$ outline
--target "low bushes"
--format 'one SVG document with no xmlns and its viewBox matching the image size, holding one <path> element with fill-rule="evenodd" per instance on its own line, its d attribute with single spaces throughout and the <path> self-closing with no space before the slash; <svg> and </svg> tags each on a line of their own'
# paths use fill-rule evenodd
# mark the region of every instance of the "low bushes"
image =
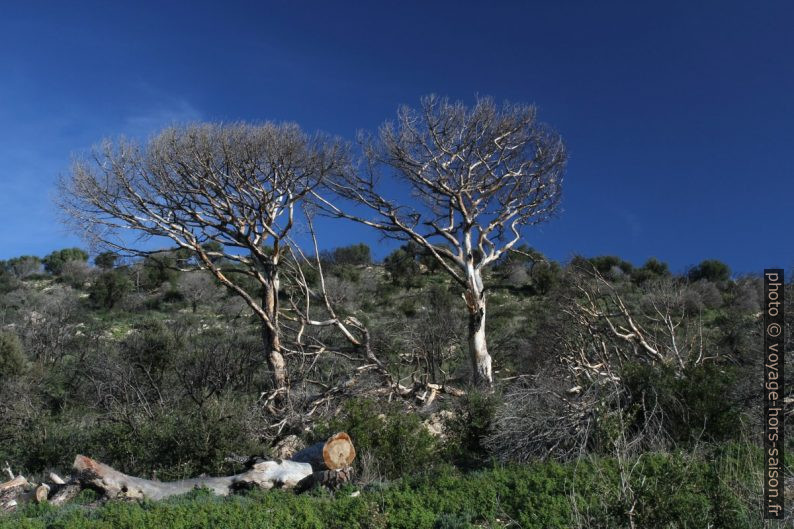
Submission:
<svg viewBox="0 0 794 529">
<path fill-rule="evenodd" d="M 591 459 L 563 464 L 550 462 L 500 467 L 464 474 L 446 466 L 438 466 L 434 471 L 402 479 L 387 486 L 370 487 L 356 497 L 350 497 L 351 488 L 343 489 L 334 496 L 324 491 L 297 496 L 287 491 L 252 492 L 247 495 L 224 499 L 210 496 L 207 491 L 196 491 L 185 496 L 161 502 L 129 503 L 111 503 L 92 512 L 77 504 L 59 510 L 45 506 L 31 506 L 10 517 L 0 519 L 0 529 L 23 528 L 95 529 L 102 528 L 197 528 L 225 527 L 230 529 L 251 527 L 289 529 L 330 528 L 368 528 L 441 529 L 481 527 L 521 527 L 525 529 L 545 529 L 578 527 L 617 528 L 629 526 L 627 500 L 636 500 L 633 517 L 635 526 L 644 528 L 719 527 L 726 529 L 758 526 L 761 516 L 742 494 L 740 484 L 752 484 L 752 475 L 727 471 L 754 454 L 749 448 L 729 446 L 698 457 L 686 454 L 647 453 L 640 458 L 629 480 L 634 496 L 629 499 L 622 490 L 620 469 L 613 459 Z"/>
<path fill-rule="evenodd" d="M 659 406 L 663 422 L 664 431 L 676 442 L 685 444 L 698 440 L 720 441 L 732 438 L 741 430 L 740 411 L 732 390 L 736 380 L 735 369 L 731 366 L 710 364 L 688 367 L 680 377 L 672 367 L 634 364 L 623 370 L 623 381 L 632 405 L 645 402 L 648 407 Z M 637 419 L 640 424 L 646 419 L 639 414 Z"/>
</svg>

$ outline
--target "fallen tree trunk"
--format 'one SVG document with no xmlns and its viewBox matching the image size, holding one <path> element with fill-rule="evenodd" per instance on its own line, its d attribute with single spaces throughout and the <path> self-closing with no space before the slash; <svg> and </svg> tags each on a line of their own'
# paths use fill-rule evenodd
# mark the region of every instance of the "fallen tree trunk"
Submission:
<svg viewBox="0 0 794 529">
<path fill-rule="evenodd" d="M 75 460 L 73 467 L 81 484 L 99 490 L 109 499 L 145 499 L 159 500 L 167 497 L 186 493 L 197 488 L 206 488 L 219 495 L 225 496 L 238 489 L 251 488 L 256 486 L 266 489 L 277 487 L 290 488 L 314 471 L 310 464 L 287 461 L 266 461 L 255 464 L 253 468 L 243 473 L 231 476 L 217 477 L 202 477 L 170 482 L 154 481 L 127 475 L 85 456 L 78 455 Z"/>
<path fill-rule="evenodd" d="M 348 435 L 341 433 L 333 436 L 324 443 L 319 443 L 298 453 L 290 460 L 262 461 L 255 464 L 249 470 L 233 476 L 213 477 L 202 477 L 170 482 L 162 482 L 130 476 L 85 456 L 78 455 L 73 463 L 74 476 L 80 485 L 98 490 L 108 499 L 144 499 L 159 500 L 171 496 L 183 494 L 197 488 L 206 488 L 219 495 L 226 496 L 237 490 L 257 487 L 262 489 L 281 488 L 292 488 L 305 479 L 310 478 L 318 471 L 332 471 L 349 467 L 355 456 L 355 450 Z M 350 472 L 335 475 L 334 483 L 344 479 L 349 479 Z M 322 483 L 323 479 L 317 479 L 317 483 Z"/>
<path fill-rule="evenodd" d="M 294 488 L 298 493 L 318 486 L 337 488 L 352 479 L 353 471 L 351 466 L 356 454 L 352 441 L 346 433 L 338 433 L 323 443 L 318 443 L 298 452 L 290 460 L 259 461 L 243 472 L 232 476 L 212 477 L 201 477 L 170 482 L 163 482 L 131 476 L 118 471 L 109 466 L 82 455 L 76 456 L 71 477 L 65 481 L 52 472 L 49 476 L 49 484 L 35 485 L 22 476 L 17 476 L 4 483 L 0 483 L 0 512 L 14 510 L 21 502 L 32 501 L 40 503 L 46 501 L 53 505 L 62 505 L 71 500 L 85 487 L 100 491 L 105 499 L 137 500 L 142 499 L 158 500 L 186 493 L 197 488 L 206 488 L 219 495 L 226 496 L 238 490 L 257 487 L 268 490 L 274 488 Z"/>
</svg>

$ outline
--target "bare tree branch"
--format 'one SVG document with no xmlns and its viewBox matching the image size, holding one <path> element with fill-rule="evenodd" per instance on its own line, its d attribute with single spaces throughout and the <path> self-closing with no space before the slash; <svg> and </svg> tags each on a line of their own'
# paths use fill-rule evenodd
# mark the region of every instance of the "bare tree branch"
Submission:
<svg viewBox="0 0 794 529">
<path fill-rule="evenodd" d="M 280 262 L 286 238 L 295 223 L 295 206 L 325 178 L 344 171 L 349 163 L 345 144 L 319 136 L 310 139 L 296 124 L 267 124 L 197 125 L 167 129 L 143 146 L 123 139 L 116 142 L 106 141 L 87 158 L 75 161 L 70 176 L 62 180 L 60 204 L 75 228 L 94 244 L 134 255 L 150 254 L 141 241 L 151 237 L 166 238 L 194 256 L 193 267 L 207 270 L 221 283 L 242 298 L 262 322 L 263 340 L 275 387 L 285 393 L 287 386 L 287 374 L 281 350 L 278 299 Z M 262 294 L 258 300 L 242 277 L 252 278 L 259 286 Z"/>
<path fill-rule="evenodd" d="M 361 137 L 365 155 L 362 171 L 344 172 L 312 191 L 321 209 L 332 216 L 350 219 L 380 230 L 385 236 L 414 242 L 427 251 L 453 279 L 466 290 L 465 298 L 469 312 L 469 338 L 474 378 L 477 383 L 492 384 L 491 362 L 485 342 L 485 292 L 481 271 L 519 243 L 522 227 L 545 221 L 553 214 L 560 200 L 566 153 L 561 137 L 537 121 L 535 107 L 506 104 L 500 109 L 488 98 L 479 99 L 473 108 L 432 96 L 423 99 L 419 110 L 404 107 L 399 110 L 396 124 L 388 122 L 382 126 L 377 139 Z M 380 177 L 385 171 L 416 198 L 416 206 L 403 205 L 386 197 L 386 185 Z M 328 196 L 337 196 L 365 208 L 375 215 L 371 218 L 334 205 Z"/>
</svg>

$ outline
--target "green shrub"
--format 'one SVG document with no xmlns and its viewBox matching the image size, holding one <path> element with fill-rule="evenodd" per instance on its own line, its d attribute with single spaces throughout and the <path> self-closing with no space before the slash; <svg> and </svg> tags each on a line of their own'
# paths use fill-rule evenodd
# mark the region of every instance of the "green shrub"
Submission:
<svg viewBox="0 0 794 529">
<path fill-rule="evenodd" d="M 5 271 L 15 278 L 19 279 L 30 278 L 40 272 L 41 268 L 41 259 L 36 256 L 25 255 L 13 258 L 3 262 L 3 267 Z"/>
<path fill-rule="evenodd" d="M 146 257 L 143 261 L 142 268 L 141 286 L 145 289 L 152 290 L 167 282 L 174 286 L 179 274 L 176 268 L 178 265 L 178 259 L 174 252 L 161 252 Z"/>
<path fill-rule="evenodd" d="M 549 293 L 559 282 L 562 274 L 562 270 L 559 264 L 555 261 L 544 261 L 536 264 L 532 269 L 530 276 L 530 283 L 533 293 L 543 295 Z"/>
<path fill-rule="evenodd" d="M 65 264 L 70 261 L 77 261 L 86 262 L 88 259 L 88 254 L 83 250 L 79 248 L 67 248 L 50 253 L 42 260 L 45 270 L 49 273 L 55 275 L 60 275 L 62 272 Z"/>
<path fill-rule="evenodd" d="M 737 403 L 731 398 L 731 391 L 736 379 L 734 367 L 709 364 L 689 367 L 680 375 L 671 366 L 655 366 L 632 364 L 623 369 L 622 377 L 630 398 L 629 411 L 641 424 L 644 419 L 640 403 L 644 402 L 647 409 L 653 408 L 655 404 L 659 406 L 665 429 L 673 440 L 685 443 L 695 440 L 727 440 L 740 432 L 740 416 Z"/>
<path fill-rule="evenodd" d="M 616 256 L 605 255 L 594 257 L 588 259 L 594 268 L 602 275 L 606 277 L 611 277 L 615 269 L 619 270 L 624 274 L 631 274 L 633 268 L 632 264 Z"/>
<path fill-rule="evenodd" d="M 370 247 L 364 243 L 360 243 L 354 245 L 336 248 L 331 252 L 325 252 L 322 257 L 324 261 L 337 265 L 344 265 L 359 266 L 371 264 L 372 260 Z"/>
<path fill-rule="evenodd" d="M 638 285 L 640 285 L 646 282 L 662 278 L 670 275 L 669 267 L 667 263 L 652 257 L 645 262 L 643 266 L 634 270 L 631 275 L 632 281 Z"/>
<path fill-rule="evenodd" d="M 128 276 L 122 271 L 110 269 L 103 272 L 98 276 L 89 289 L 89 298 L 96 306 L 108 309 L 112 309 L 127 293 L 131 291 L 133 286 Z"/>
<path fill-rule="evenodd" d="M 358 283 L 361 277 L 361 273 L 359 269 L 352 265 L 341 264 L 339 265 L 335 265 L 331 267 L 331 275 L 345 281 L 352 283 Z"/>
<path fill-rule="evenodd" d="M 99 254 L 94 258 L 94 262 L 96 266 L 103 270 L 109 270 L 114 268 L 117 260 L 119 256 L 115 253 L 111 251 L 106 251 Z"/>
<path fill-rule="evenodd" d="M 178 290 L 174 288 L 170 288 L 163 294 L 162 299 L 163 303 L 185 303 L 185 297 L 183 293 Z"/>
<path fill-rule="evenodd" d="M 225 462 L 227 455 L 262 453 L 263 448 L 256 440 L 245 433 L 250 425 L 245 414 L 240 412 L 247 404 L 236 399 L 215 397 L 210 399 L 200 408 L 186 404 L 176 407 L 151 408 L 149 415 L 139 408 L 128 406 L 125 417 L 100 418 L 90 415 L 90 410 L 73 410 L 67 413 L 40 416 L 29 422 L 19 435 L 16 450 L 0 450 L 0 456 L 7 458 L 27 473 L 38 473 L 53 468 L 68 470 L 76 454 L 85 454 L 129 474 L 168 480 L 181 479 L 202 474 L 227 474 L 241 470 Z"/>
<path fill-rule="evenodd" d="M 26 359 L 23 351 L 21 342 L 15 333 L 2 331 L 0 334 L 0 381 L 12 378 L 22 373 L 26 364 Z"/>
<path fill-rule="evenodd" d="M 9 271 L 6 268 L 5 261 L 0 261 L 0 294 L 5 294 L 14 290 L 20 286 L 20 280 Z"/>
<path fill-rule="evenodd" d="M 485 438 L 490 432 L 499 402 L 499 398 L 494 395 L 477 391 L 470 391 L 460 402 L 451 419 L 445 421 L 445 429 L 447 433 L 446 450 L 448 457 L 457 464 L 466 467 L 478 467 L 487 461 L 489 455 L 485 445 Z"/>
<path fill-rule="evenodd" d="M 703 261 L 698 265 L 689 270 L 688 277 L 690 281 L 695 282 L 702 280 L 713 282 L 723 282 L 730 279 L 730 267 L 718 260 L 711 259 Z"/>
<path fill-rule="evenodd" d="M 421 286 L 421 269 L 413 246 L 407 244 L 396 250 L 387 256 L 384 260 L 384 268 L 391 280 L 392 284 L 410 289 Z"/>
<path fill-rule="evenodd" d="M 160 373 L 172 362 L 175 351 L 182 345 L 166 323 L 158 319 L 150 318 L 136 325 L 133 333 L 124 340 L 123 349 L 125 358 L 134 365 L 148 372 Z"/>
</svg>

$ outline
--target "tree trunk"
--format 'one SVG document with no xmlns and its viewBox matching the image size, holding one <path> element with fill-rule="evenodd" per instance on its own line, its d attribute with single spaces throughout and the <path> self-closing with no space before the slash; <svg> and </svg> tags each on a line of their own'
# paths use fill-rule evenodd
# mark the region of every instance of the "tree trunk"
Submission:
<svg viewBox="0 0 794 529">
<path fill-rule="evenodd" d="M 263 344 L 269 368 L 271 370 L 274 386 L 279 392 L 276 401 L 281 401 L 286 397 L 287 385 L 287 374 L 285 362 L 281 352 L 278 317 L 278 303 L 279 281 L 277 265 L 273 262 L 264 273 L 266 283 L 263 287 L 262 306 L 270 321 L 270 325 L 263 322 L 262 329 Z"/>
<path fill-rule="evenodd" d="M 216 494 L 224 496 L 241 489 L 257 487 L 265 489 L 295 487 L 300 483 L 299 491 L 317 485 L 336 486 L 351 479 L 352 473 L 351 465 L 355 457 L 355 449 L 348 435 L 343 432 L 336 434 L 323 443 L 319 443 L 295 454 L 291 460 L 258 461 L 247 471 L 233 476 L 192 478 L 173 482 L 154 481 L 127 475 L 85 456 L 78 455 L 73 463 L 74 476 L 81 485 L 101 490 L 108 499 L 144 499 L 158 500 L 185 493 L 199 487 L 207 488 Z"/>
<path fill-rule="evenodd" d="M 342 431 L 322 442 L 296 453 L 291 460 L 256 460 L 242 473 L 230 476 L 212 477 L 201 477 L 170 482 L 163 482 L 130 476 L 83 455 L 76 456 L 71 477 L 66 481 L 54 474 L 50 474 L 50 484 L 35 485 L 20 475 L 0 484 L 0 514 L 15 510 L 22 503 L 47 501 L 54 506 L 60 506 L 71 500 L 87 487 L 103 493 L 105 499 L 138 500 L 143 499 L 158 500 L 186 493 L 197 488 L 206 488 L 216 494 L 225 496 L 238 491 L 258 487 L 266 490 L 274 488 L 293 488 L 299 492 L 318 486 L 336 488 L 351 481 L 354 475 L 352 466 L 356 453 L 350 437 Z"/>
<path fill-rule="evenodd" d="M 276 487 L 290 488 L 314 473 L 310 464 L 290 461 L 266 461 L 255 464 L 253 468 L 245 472 L 233 476 L 192 478 L 173 482 L 160 482 L 127 475 L 85 456 L 78 455 L 74 461 L 73 468 L 83 486 L 88 486 L 101 490 L 108 499 L 143 499 L 160 500 L 171 496 L 183 494 L 200 487 L 206 488 L 219 495 L 225 496 L 236 490 L 254 487 L 269 489 Z"/>
<path fill-rule="evenodd" d="M 487 349 L 485 329 L 486 304 L 485 299 L 485 293 L 479 285 L 473 284 L 465 294 L 469 316 L 468 327 L 468 342 L 474 385 L 490 388 L 493 382 L 492 373 L 492 361 Z"/>
</svg>

